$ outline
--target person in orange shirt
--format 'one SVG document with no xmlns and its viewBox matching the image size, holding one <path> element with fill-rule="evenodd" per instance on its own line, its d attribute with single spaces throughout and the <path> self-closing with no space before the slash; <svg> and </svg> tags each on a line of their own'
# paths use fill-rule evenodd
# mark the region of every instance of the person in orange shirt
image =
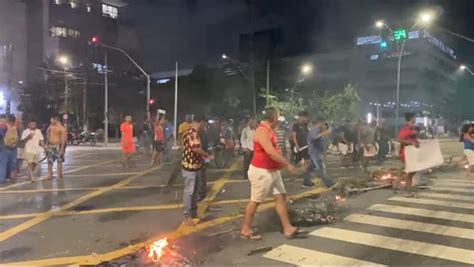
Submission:
<svg viewBox="0 0 474 267">
<path fill-rule="evenodd" d="M 164 121 L 164 116 L 160 114 L 156 119 L 154 125 L 154 135 L 153 148 L 154 148 L 151 165 L 157 164 L 161 164 L 161 157 L 163 153 L 165 142 L 164 144 L 165 138 L 164 129 L 163 125 Z"/>
<path fill-rule="evenodd" d="M 131 157 L 135 154 L 136 150 L 136 149 L 133 136 L 133 129 L 132 118 L 129 114 L 125 117 L 125 121 L 121 124 L 120 128 L 121 134 L 121 143 L 122 147 L 123 157 L 121 162 L 124 167 L 127 168 L 129 167 L 129 161 Z"/>
</svg>

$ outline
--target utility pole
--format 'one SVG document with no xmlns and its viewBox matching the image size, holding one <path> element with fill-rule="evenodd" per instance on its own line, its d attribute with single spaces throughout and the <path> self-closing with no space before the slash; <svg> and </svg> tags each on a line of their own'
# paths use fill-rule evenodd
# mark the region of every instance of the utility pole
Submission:
<svg viewBox="0 0 474 267">
<path fill-rule="evenodd" d="M 105 88 L 104 92 L 105 96 L 104 111 L 104 118 L 105 116 L 104 123 L 104 146 L 107 147 L 108 145 L 108 69 L 107 56 L 107 52 L 105 52 L 104 55 L 104 67 L 105 71 L 104 76 L 104 82 Z"/>
<path fill-rule="evenodd" d="M 270 102 L 269 104 L 270 85 L 270 61 L 271 60 L 267 59 L 267 67 L 266 85 L 266 106 L 269 106 Z"/>
<path fill-rule="evenodd" d="M 84 79 L 83 84 L 83 115 L 82 113 L 83 130 L 88 130 L 87 113 L 86 108 L 87 110 L 87 75 Z"/>
<path fill-rule="evenodd" d="M 178 129 L 177 125 L 178 109 L 178 62 L 176 62 L 175 69 L 175 87 L 174 106 L 174 131 L 173 136 L 174 134 L 174 147 L 177 147 L 177 133 Z"/>
</svg>

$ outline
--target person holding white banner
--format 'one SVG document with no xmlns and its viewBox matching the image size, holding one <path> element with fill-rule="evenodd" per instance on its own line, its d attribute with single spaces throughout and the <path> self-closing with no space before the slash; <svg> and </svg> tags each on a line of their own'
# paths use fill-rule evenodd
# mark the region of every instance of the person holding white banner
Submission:
<svg viewBox="0 0 474 267">
<path fill-rule="evenodd" d="M 466 176 L 469 176 L 471 172 L 474 168 L 474 128 L 473 124 L 466 124 L 462 127 L 460 141 L 463 142 L 464 146 L 464 153 L 466 157 L 468 164 L 467 168 L 466 169 Z"/>
<path fill-rule="evenodd" d="M 418 134 L 417 130 L 414 127 L 416 121 L 416 117 L 414 113 L 405 113 L 406 124 L 399 130 L 398 140 L 401 144 L 400 153 L 400 158 L 405 165 L 405 146 L 412 146 L 419 147 Z M 412 181 L 414 176 L 416 172 L 407 173 L 403 180 L 405 181 L 405 197 L 414 197 L 414 194 L 412 192 Z"/>
</svg>

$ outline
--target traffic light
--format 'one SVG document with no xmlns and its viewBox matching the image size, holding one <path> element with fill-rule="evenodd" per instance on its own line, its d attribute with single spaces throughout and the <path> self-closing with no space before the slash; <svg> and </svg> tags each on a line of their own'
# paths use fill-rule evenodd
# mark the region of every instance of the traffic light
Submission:
<svg viewBox="0 0 474 267">
<path fill-rule="evenodd" d="M 90 42 L 91 45 L 98 45 L 100 42 L 100 40 L 98 36 L 92 36 Z"/>
<path fill-rule="evenodd" d="M 152 98 L 152 99 L 149 100 L 149 104 L 152 105 L 154 105 L 156 102 L 156 100 Z"/>
<path fill-rule="evenodd" d="M 388 47 L 388 42 L 384 40 L 380 42 L 380 48 L 383 49 L 387 49 Z"/>
</svg>

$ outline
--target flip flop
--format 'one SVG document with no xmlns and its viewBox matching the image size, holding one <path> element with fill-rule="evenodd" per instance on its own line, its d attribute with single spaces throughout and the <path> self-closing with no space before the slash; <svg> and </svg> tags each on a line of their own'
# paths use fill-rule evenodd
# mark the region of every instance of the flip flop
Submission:
<svg viewBox="0 0 474 267">
<path fill-rule="evenodd" d="M 262 236 L 253 232 L 249 235 L 247 235 L 240 233 L 240 238 L 246 240 L 261 240 L 262 238 Z"/>
<path fill-rule="evenodd" d="M 289 236 L 285 235 L 286 238 L 289 239 L 298 239 L 307 238 L 308 231 L 302 230 L 298 228 L 296 228 L 296 230 L 290 235 Z"/>
</svg>

